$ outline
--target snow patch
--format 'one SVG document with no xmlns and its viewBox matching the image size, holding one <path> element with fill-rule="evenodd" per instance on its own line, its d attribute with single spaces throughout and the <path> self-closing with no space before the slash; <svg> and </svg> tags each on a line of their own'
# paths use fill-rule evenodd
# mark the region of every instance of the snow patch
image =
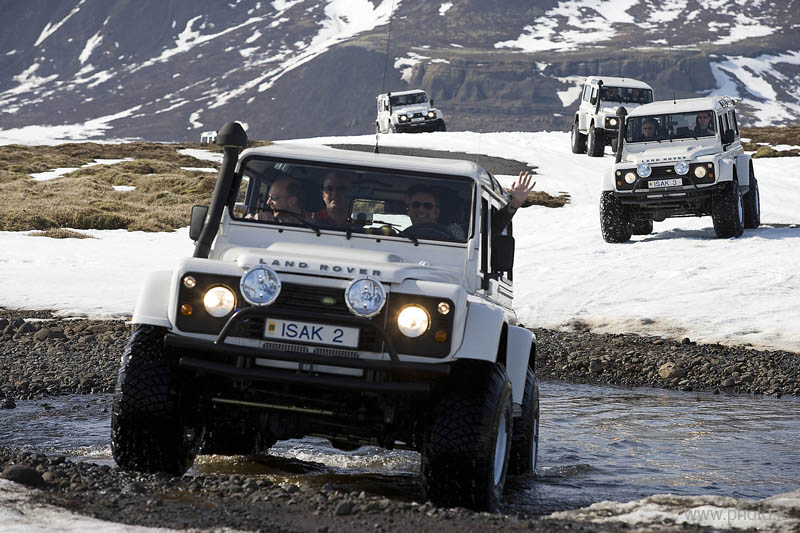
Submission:
<svg viewBox="0 0 800 533">
<path fill-rule="evenodd" d="M 99 31 L 88 39 L 82 51 L 79 55 L 79 60 L 82 66 L 87 61 L 96 47 L 99 46 L 102 41 L 101 31 Z M 107 18 L 106 22 L 109 20 Z"/>
<path fill-rule="evenodd" d="M 439 14 L 440 16 L 444 16 L 447 12 L 447 11 L 451 9 L 453 5 L 453 2 L 445 2 L 440 5 L 439 10 Z"/>
<path fill-rule="evenodd" d="M 54 33 L 75 14 L 79 12 L 80 8 L 85 2 L 87 0 L 80 0 L 77 6 L 70 11 L 65 17 L 55 24 L 51 26 L 51 24 L 47 23 L 34 44 L 34 47 L 38 47 L 41 43 Z"/>
</svg>

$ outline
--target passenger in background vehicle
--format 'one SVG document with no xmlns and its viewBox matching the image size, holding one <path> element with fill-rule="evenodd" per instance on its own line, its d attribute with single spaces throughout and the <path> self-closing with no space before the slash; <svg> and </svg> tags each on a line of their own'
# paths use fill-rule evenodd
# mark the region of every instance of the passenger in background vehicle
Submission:
<svg viewBox="0 0 800 533">
<path fill-rule="evenodd" d="M 655 138 L 657 134 L 659 126 L 657 120 L 650 118 L 645 119 L 642 125 L 642 136 L 643 140 L 651 140 Z"/>
<path fill-rule="evenodd" d="M 350 179 L 348 176 L 338 175 L 334 172 L 329 172 L 324 176 L 322 191 L 322 198 L 326 207 L 319 211 L 312 213 L 310 219 L 313 224 L 345 227 L 351 225 L 352 206 L 353 202 Z"/>
<path fill-rule="evenodd" d="M 273 220 L 283 223 L 293 224 L 304 219 L 300 205 L 300 197 L 301 187 L 294 179 L 284 176 L 280 176 L 271 184 L 267 198 L 267 205 L 272 212 Z"/>
<path fill-rule="evenodd" d="M 696 136 L 704 136 L 715 135 L 712 113 L 705 111 L 701 111 L 696 116 L 696 123 L 695 127 L 692 131 L 692 134 Z"/>
</svg>

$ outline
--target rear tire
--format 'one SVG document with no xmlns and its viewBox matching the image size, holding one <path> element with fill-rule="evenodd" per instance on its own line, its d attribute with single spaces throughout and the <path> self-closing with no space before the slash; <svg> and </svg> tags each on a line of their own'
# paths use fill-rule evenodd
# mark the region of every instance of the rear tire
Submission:
<svg viewBox="0 0 800 533">
<path fill-rule="evenodd" d="M 178 476 L 183 474 L 192 465 L 203 436 L 203 430 L 196 421 L 192 422 L 182 411 L 185 391 L 176 369 L 164 356 L 163 341 L 165 332 L 163 328 L 145 325 L 138 328 L 133 334 L 124 351 L 113 400 L 111 445 L 114 459 L 122 469 L 151 473 L 163 472 Z"/>
<path fill-rule="evenodd" d="M 573 124 L 571 132 L 571 145 L 572 153 L 579 154 L 586 153 L 586 135 L 581 133 L 578 129 L 578 124 L 577 119 Z"/>
<path fill-rule="evenodd" d="M 463 379 L 453 378 L 452 386 L 443 392 L 436 405 L 429 435 L 426 440 L 422 454 L 420 483 L 424 496 L 436 505 L 450 507 L 461 506 L 481 511 L 496 512 L 500 506 L 507 472 L 512 430 L 511 384 L 502 365 L 493 365 L 488 374 L 470 375 Z"/>
<path fill-rule="evenodd" d="M 601 230 L 604 240 L 609 243 L 620 243 L 629 241 L 632 234 L 632 225 L 630 215 L 625 207 L 612 191 L 603 191 L 601 195 L 600 208 Z"/>
<path fill-rule="evenodd" d="M 514 420 L 511 449 L 509 460 L 509 474 L 526 474 L 535 473 L 538 451 L 539 427 L 539 393 L 538 384 L 532 370 L 528 367 L 521 409 L 522 413 L 520 417 Z"/>
<path fill-rule="evenodd" d="M 653 220 L 636 220 L 632 222 L 632 235 L 648 235 L 652 233 L 654 227 Z"/>
<path fill-rule="evenodd" d="M 744 229 L 757 229 L 760 225 L 760 198 L 757 180 L 751 170 L 749 181 L 749 192 L 743 197 L 744 207 Z"/>
<path fill-rule="evenodd" d="M 605 130 L 596 128 L 593 124 L 590 127 L 588 135 L 588 143 L 587 152 L 590 157 L 601 157 L 604 155 L 605 141 Z"/>
<path fill-rule="evenodd" d="M 712 216 L 714 228 L 716 235 L 720 238 L 735 238 L 742 235 L 744 228 L 744 216 L 743 197 L 736 181 L 726 182 L 720 189 L 715 192 L 712 207 Z"/>
</svg>

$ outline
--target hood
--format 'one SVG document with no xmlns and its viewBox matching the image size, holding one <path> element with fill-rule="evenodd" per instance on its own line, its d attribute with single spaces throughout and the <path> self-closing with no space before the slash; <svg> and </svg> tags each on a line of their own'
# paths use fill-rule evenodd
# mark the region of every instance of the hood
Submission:
<svg viewBox="0 0 800 533">
<path fill-rule="evenodd" d="M 430 106 L 424 104 L 422 105 L 412 105 L 400 107 L 395 106 L 392 111 L 393 113 L 398 115 L 403 114 L 411 114 L 419 112 L 424 114 L 431 110 Z"/>
<path fill-rule="evenodd" d="M 367 275 L 385 283 L 399 284 L 406 280 L 421 280 L 448 283 L 460 283 L 459 273 L 451 269 L 415 263 L 404 262 L 402 258 L 392 253 L 318 245 L 305 245 L 294 243 L 275 243 L 266 248 L 233 247 L 223 252 L 222 260 L 234 261 L 244 270 L 261 263 L 268 265 L 277 272 L 352 279 Z"/>
<path fill-rule="evenodd" d="M 665 141 L 660 145 L 656 143 L 648 144 L 646 149 L 642 146 L 643 150 L 639 152 L 628 152 L 625 157 L 624 161 L 632 163 L 636 165 L 643 163 L 653 164 L 666 163 L 680 161 L 693 161 L 702 156 L 716 153 L 717 149 L 713 146 L 701 146 Z"/>
<path fill-rule="evenodd" d="M 631 110 L 640 106 L 642 104 L 624 103 L 616 103 L 615 105 L 611 105 L 611 103 L 601 103 L 601 106 L 599 110 L 599 114 L 606 116 L 616 116 L 616 112 L 619 107 L 625 107 L 629 114 Z"/>
</svg>

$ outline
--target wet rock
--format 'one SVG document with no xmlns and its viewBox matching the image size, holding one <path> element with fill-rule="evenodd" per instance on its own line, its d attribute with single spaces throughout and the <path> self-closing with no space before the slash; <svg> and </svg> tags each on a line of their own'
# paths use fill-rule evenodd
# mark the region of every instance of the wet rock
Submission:
<svg viewBox="0 0 800 533">
<path fill-rule="evenodd" d="M 664 379 L 680 379 L 686 375 L 685 369 L 674 362 L 667 362 L 659 367 L 658 372 L 659 376 Z"/>
<path fill-rule="evenodd" d="M 48 339 L 67 339 L 63 329 L 56 327 L 49 327 L 47 328 L 43 328 L 37 331 L 34 335 L 34 340 L 40 341 Z"/>
<path fill-rule="evenodd" d="M 45 483 L 41 474 L 34 468 L 24 465 L 11 465 L 6 467 L 0 475 L 2 478 L 22 484 L 35 487 L 42 487 Z"/>
<path fill-rule="evenodd" d="M 16 404 L 12 398 L 4 398 L 0 404 L 0 409 L 11 409 L 16 408 Z"/>
</svg>

